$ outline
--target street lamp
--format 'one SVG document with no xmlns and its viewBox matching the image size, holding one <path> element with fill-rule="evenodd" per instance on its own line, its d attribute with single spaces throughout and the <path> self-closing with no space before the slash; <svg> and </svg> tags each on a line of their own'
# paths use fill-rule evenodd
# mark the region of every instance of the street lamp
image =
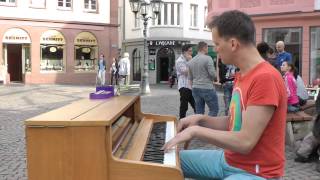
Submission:
<svg viewBox="0 0 320 180">
<path fill-rule="evenodd" d="M 130 4 L 131 10 L 135 15 L 135 17 L 137 17 L 136 15 L 139 11 L 141 15 L 141 19 L 143 20 L 144 27 L 143 31 L 144 41 L 144 63 L 142 79 L 141 84 L 141 94 L 148 94 L 150 93 L 148 68 L 148 61 L 147 57 L 148 53 L 147 40 L 147 30 L 148 20 L 150 19 L 157 18 L 158 15 L 161 10 L 163 4 L 162 0 L 151 0 L 151 2 L 150 2 L 146 0 L 130 0 Z M 155 17 L 149 16 L 148 16 L 150 4 L 151 4 L 152 10 L 152 11 L 155 15 Z"/>
</svg>

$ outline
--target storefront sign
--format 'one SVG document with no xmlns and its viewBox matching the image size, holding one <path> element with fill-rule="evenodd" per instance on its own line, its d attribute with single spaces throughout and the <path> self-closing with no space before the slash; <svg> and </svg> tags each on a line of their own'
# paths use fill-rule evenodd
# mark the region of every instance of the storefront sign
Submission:
<svg viewBox="0 0 320 180">
<path fill-rule="evenodd" d="M 97 45 L 97 41 L 95 37 L 92 33 L 88 32 L 82 32 L 78 34 L 75 39 L 74 42 L 75 45 L 88 45 L 95 46 Z"/>
<path fill-rule="evenodd" d="M 149 45 L 152 46 L 174 46 L 176 45 L 176 41 L 172 40 L 152 40 L 154 41 L 149 41 Z"/>
<path fill-rule="evenodd" d="M 23 30 L 18 28 L 12 28 L 8 30 L 7 30 L 4 35 L 2 41 L 4 43 L 21 43 L 19 44 L 26 43 L 31 43 L 31 40 L 29 36 L 26 31 Z"/>
<path fill-rule="evenodd" d="M 44 32 L 41 37 L 40 40 L 40 44 L 65 44 L 65 40 L 63 35 L 58 31 L 54 30 L 49 30 L 45 32 Z"/>
</svg>

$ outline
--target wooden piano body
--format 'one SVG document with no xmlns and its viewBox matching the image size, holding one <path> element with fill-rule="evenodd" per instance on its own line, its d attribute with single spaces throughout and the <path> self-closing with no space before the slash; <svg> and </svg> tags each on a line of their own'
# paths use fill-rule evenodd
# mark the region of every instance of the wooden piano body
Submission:
<svg viewBox="0 0 320 180">
<path fill-rule="evenodd" d="M 147 162 L 143 162 L 141 159 L 153 123 L 159 121 L 176 121 L 175 116 L 166 116 L 147 114 L 141 113 L 140 102 L 140 97 L 136 96 L 119 96 L 104 100 L 92 100 L 86 99 L 78 101 L 58 109 L 48 112 L 25 121 L 26 129 L 27 165 L 29 180 L 138 180 L 182 180 L 183 176 L 179 164 L 178 156 L 176 156 L 176 165 L 166 165 Z M 115 124 L 122 115 L 131 118 L 129 125 L 117 126 Z M 132 144 L 127 150 L 127 154 L 121 153 L 126 146 L 126 142 Z M 114 132 L 116 128 L 121 129 L 121 133 Z"/>
</svg>

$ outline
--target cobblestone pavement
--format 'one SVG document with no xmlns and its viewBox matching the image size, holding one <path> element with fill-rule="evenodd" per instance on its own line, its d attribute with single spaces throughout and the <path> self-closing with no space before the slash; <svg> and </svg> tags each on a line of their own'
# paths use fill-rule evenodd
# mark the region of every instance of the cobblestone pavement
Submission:
<svg viewBox="0 0 320 180">
<path fill-rule="evenodd" d="M 27 180 L 26 167 L 25 133 L 24 128 L 24 120 L 34 116 L 68 104 L 79 99 L 88 97 L 89 92 L 94 91 L 94 87 L 90 86 L 51 85 L 31 85 L 13 84 L 9 86 L 0 86 L 0 173 L 0 180 Z M 176 89 L 171 89 L 165 85 L 151 86 L 152 94 L 142 97 L 142 111 L 147 112 L 161 114 L 172 114 L 178 116 L 178 111 L 179 95 Z M 286 174 L 284 179 L 293 180 L 297 179 L 302 180 L 320 180 L 320 173 L 315 172 L 315 163 L 305 163 L 307 164 L 295 163 L 293 160 L 295 156 L 291 149 L 287 147 L 286 154 L 287 159 L 286 166 Z M 197 140 L 193 140 L 191 144 L 191 148 L 197 148 L 208 149 L 217 148 Z M 219 101 L 222 105 L 222 94 L 219 92 Z M 219 114 L 223 113 L 223 109 L 221 106 Z M 192 114 L 191 107 L 187 114 Z M 125 93 L 128 94 L 136 94 L 136 92 Z"/>
</svg>

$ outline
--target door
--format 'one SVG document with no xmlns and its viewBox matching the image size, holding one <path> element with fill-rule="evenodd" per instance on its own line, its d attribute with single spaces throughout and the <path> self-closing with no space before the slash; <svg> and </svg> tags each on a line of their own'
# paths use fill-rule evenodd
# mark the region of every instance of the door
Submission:
<svg viewBox="0 0 320 180">
<path fill-rule="evenodd" d="M 164 58 L 160 58 L 160 82 L 162 81 L 166 81 L 164 82 L 168 81 L 169 75 L 169 58 L 167 57 L 162 57 Z"/>
<path fill-rule="evenodd" d="M 22 80 L 22 45 L 20 44 L 7 44 L 7 58 L 8 68 L 8 72 L 10 75 L 10 81 L 16 81 L 21 82 Z"/>
</svg>

